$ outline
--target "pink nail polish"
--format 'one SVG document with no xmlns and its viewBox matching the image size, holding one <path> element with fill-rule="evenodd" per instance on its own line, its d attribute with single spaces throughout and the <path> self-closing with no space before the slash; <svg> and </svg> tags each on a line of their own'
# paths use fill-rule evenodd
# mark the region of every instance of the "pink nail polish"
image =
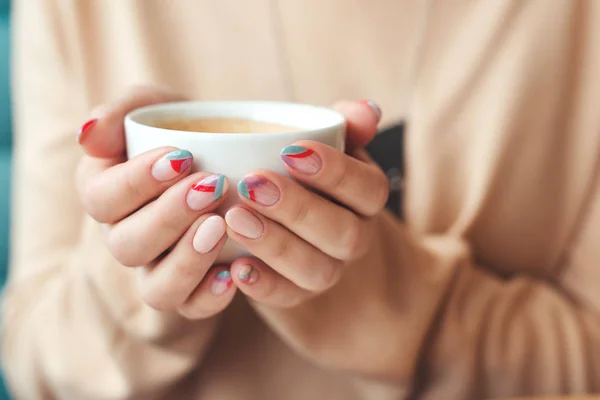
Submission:
<svg viewBox="0 0 600 400">
<path fill-rule="evenodd" d="M 290 168 L 307 175 L 313 175 L 319 172 L 322 167 L 322 161 L 319 155 L 312 150 L 301 146 L 292 145 L 283 148 L 280 155 L 285 164 L 287 164 Z"/>
<path fill-rule="evenodd" d="M 95 126 L 98 121 L 98 119 L 90 119 L 82 125 L 77 135 L 77 142 L 81 144 L 83 140 L 94 126 Z"/>
<path fill-rule="evenodd" d="M 368 99 L 365 99 L 358 102 L 362 104 L 369 106 L 373 111 L 376 114 L 378 122 L 380 120 L 382 115 L 382 111 L 378 104 L 372 100 Z"/>
<path fill-rule="evenodd" d="M 231 276 L 230 271 L 226 270 L 222 270 L 217 273 L 211 285 L 211 291 L 213 295 L 218 296 L 223 294 L 231 287 L 233 282 Z"/>
<path fill-rule="evenodd" d="M 278 187 L 264 177 L 252 175 L 244 178 L 238 184 L 238 192 L 244 197 L 264 206 L 272 206 L 280 199 L 280 191 Z"/>
<path fill-rule="evenodd" d="M 263 233 L 264 227 L 261 221 L 249 211 L 240 207 L 236 207 L 228 211 L 225 217 L 226 223 L 232 230 L 240 235 L 250 239 L 258 239 Z"/>
<path fill-rule="evenodd" d="M 157 161 L 155 163 L 152 168 L 152 174 L 154 178 L 160 181 L 168 181 L 174 179 L 181 173 L 187 170 L 191 166 L 193 158 L 192 154 L 186 150 L 176 150 L 167 154 Z"/>
<path fill-rule="evenodd" d="M 247 284 L 251 284 L 257 281 L 258 277 L 258 274 L 256 270 L 250 265 L 244 265 L 239 269 L 238 274 L 238 278 L 243 282 Z"/>
<path fill-rule="evenodd" d="M 196 183 L 188 192 L 186 199 L 188 206 L 193 210 L 199 211 L 220 199 L 223 195 L 226 189 L 226 181 L 224 175 L 214 174 L 203 179 Z"/>
<path fill-rule="evenodd" d="M 213 250 L 226 233 L 226 225 L 223 219 L 219 216 L 214 215 L 208 218 L 198 227 L 192 242 L 194 249 L 201 254 L 206 254 Z"/>
</svg>

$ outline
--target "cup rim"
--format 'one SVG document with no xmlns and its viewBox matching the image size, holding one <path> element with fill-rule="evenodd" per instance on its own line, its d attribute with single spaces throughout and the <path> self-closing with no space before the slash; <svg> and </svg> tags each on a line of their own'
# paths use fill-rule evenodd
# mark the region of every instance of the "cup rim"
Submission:
<svg viewBox="0 0 600 400">
<path fill-rule="evenodd" d="M 179 109 L 182 114 L 179 118 L 185 118 L 184 110 L 193 110 L 197 112 L 202 109 L 235 108 L 241 109 L 245 107 L 281 108 L 295 108 L 304 113 L 319 113 L 332 121 L 313 127 L 306 127 L 287 122 L 288 125 L 299 127 L 304 134 L 316 133 L 327 130 L 345 127 L 346 123 L 345 117 L 339 112 L 331 108 L 302 103 L 279 101 L 235 100 L 230 101 L 226 100 L 197 100 L 190 101 L 177 101 L 160 103 L 141 107 L 127 113 L 125 117 L 125 123 L 139 125 L 148 129 L 165 131 L 179 135 L 196 135 L 200 133 L 204 136 L 223 136 L 232 137 L 241 136 L 245 137 L 252 136 L 272 136 L 295 134 L 299 131 L 263 132 L 242 133 L 238 132 L 209 132 L 181 130 L 158 127 L 150 123 L 140 121 L 141 117 L 161 112 L 169 111 L 176 113 Z M 276 120 L 268 120 L 253 118 L 249 116 L 240 116 L 239 118 L 260 120 L 261 122 L 285 125 L 286 121 Z M 223 115 L 209 115 L 206 117 L 233 117 L 224 113 Z"/>
</svg>

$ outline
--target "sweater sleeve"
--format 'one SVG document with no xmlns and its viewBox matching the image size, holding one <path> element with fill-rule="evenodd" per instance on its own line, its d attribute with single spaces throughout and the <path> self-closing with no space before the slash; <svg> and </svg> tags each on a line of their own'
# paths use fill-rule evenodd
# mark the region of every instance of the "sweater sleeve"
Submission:
<svg viewBox="0 0 600 400">
<path fill-rule="evenodd" d="M 600 9 L 597 3 L 561 3 L 561 7 L 548 8 L 546 2 L 463 2 L 433 12 L 417 80 L 406 142 L 407 184 L 405 192 L 407 224 L 385 214 L 378 216 L 370 255 L 348 266 L 339 285 L 304 305 L 287 311 L 257 306 L 264 318 L 293 349 L 330 369 L 343 371 L 365 384 L 365 398 L 399 398 L 403 395 L 421 399 L 476 399 L 600 392 L 600 183 L 598 157 L 598 131 L 599 56 L 597 43 Z M 376 396 L 389 390 L 390 396 Z"/>
<path fill-rule="evenodd" d="M 168 313 L 160 313 L 145 306 L 138 300 L 134 271 L 118 265 L 101 245 L 100 228 L 95 222 L 85 217 L 76 195 L 74 176 L 81 153 L 75 141 L 76 129 L 85 119 L 90 107 L 86 93 L 81 54 L 81 39 L 73 15 L 77 10 L 74 2 L 52 2 L 41 0 L 21 0 L 13 4 L 13 49 L 15 132 L 12 249 L 9 282 L 3 298 L 2 357 L 7 380 L 17 398 L 35 399 L 48 398 L 75 399 L 92 398 L 161 398 L 161 392 L 180 380 L 198 364 L 214 335 L 217 323 L 215 319 L 192 322 Z"/>
<path fill-rule="evenodd" d="M 391 215 L 383 214 L 377 222 L 378 230 L 374 238 L 375 248 L 368 258 L 350 266 L 343 279 L 333 290 L 300 307 L 284 310 L 256 306 L 264 318 L 292 348 L 325 368 L 347 372 L 365 392 L 368 399 L 380 393 L 391 393 L 388 398 L 400 398 L 414 393 L 419 398 L 486 398 L 533 394 L 587 393 L 600 391 L 600 276 L 599 272 L 600 255 L 596 241 L 600 233 L 600 193 L 598 193 L 584 231 L 572 251 L 564 282 L 558 284 L 522 274 L 509 279 L 501 278 L 473 260 L 468 242 L 448 235 L 433 237 L 413 234 Z"/>
</svg>

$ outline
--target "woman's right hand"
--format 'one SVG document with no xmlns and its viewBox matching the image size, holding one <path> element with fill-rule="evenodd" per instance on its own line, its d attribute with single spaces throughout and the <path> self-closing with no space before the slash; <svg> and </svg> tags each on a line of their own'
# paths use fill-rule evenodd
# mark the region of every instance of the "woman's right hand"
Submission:
<svg viewBox="0 0 600 400">
<path fill-rule="evenodd" d="M 82 126 L 77 139 L 86 153 L 79 165 L 77 179 L 80 198 L 87 213 L 105 227 L 105 242 L 115 259 L 125 266 L 137 268 L 141 299 L 153 308 L 164 311 L 175 310 L 187 318 L 207 318 L 223 310 L 231 301 L 235 292 L 227 265 L 211 268 L 226 240 L 226 224 L 222 217 L 213 213 L 223 200 L 229 185 L 223 176 L 207 172 L 189 173 L 193 155 L 183 149 L 165 147 L 151 150 L 127 161 L 125 152 L 124 117 L 129 111 L 142 106 L 182 99 L 154 88 L 136 88 L 119 101 L 95 112 L 93 118 Z M 216 188 L 213 192 L 199 190 L 207 186 Z"/>
</svg>

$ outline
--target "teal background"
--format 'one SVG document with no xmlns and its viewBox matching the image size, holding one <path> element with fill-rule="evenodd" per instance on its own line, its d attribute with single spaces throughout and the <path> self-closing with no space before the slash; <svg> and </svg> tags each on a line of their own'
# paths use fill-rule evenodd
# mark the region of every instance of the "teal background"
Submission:
<svg viewBox="0 0 600 400">
<path fill-rule="evenodd" d="M 10 201 L 11 163 L 12 132 L 10 98 L 10 0 L 0 0 L 0 286 L 3 286 L 6 279 L 9 250 Z M 0 376 L 0 400 L 6 400 L 10 398 Z"/>
</svg>

